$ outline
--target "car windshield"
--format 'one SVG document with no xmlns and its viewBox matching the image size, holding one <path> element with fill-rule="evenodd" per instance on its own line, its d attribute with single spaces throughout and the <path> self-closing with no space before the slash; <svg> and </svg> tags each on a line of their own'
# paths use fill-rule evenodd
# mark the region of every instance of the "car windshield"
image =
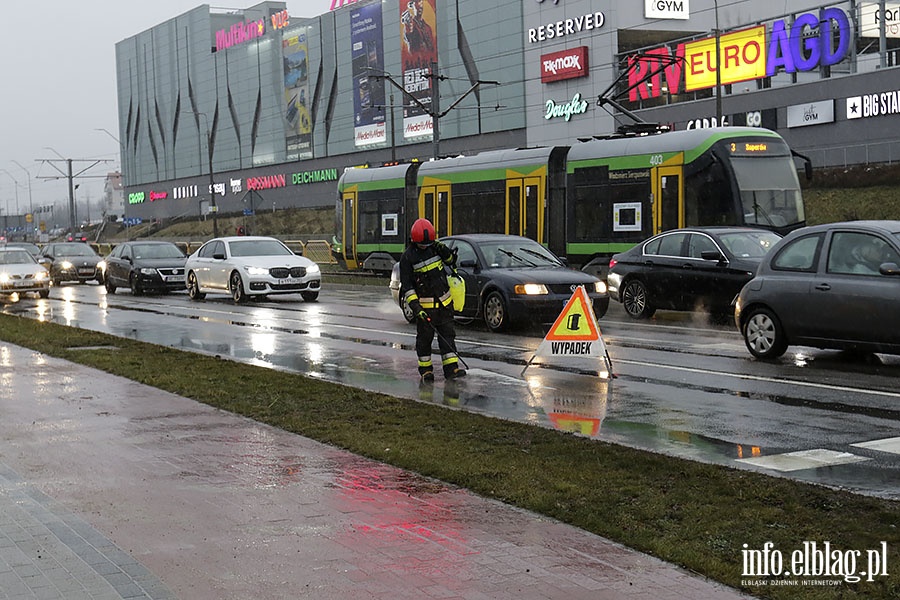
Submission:
<svg viewBox="0 0 900 600">
<path fill-rule="evenodd" d="M 77 243 L 70 244 L 64 244 L 56 246 L 56 254 L 62 256 L 95 256 L 96 254 L 93 249 L 85 244 Z"/>
<path fill-rule="evenodd" d="M 165 244 L 147 244 L 143 245 L 136 245 L 132 248 L 135 259 L 155 259 L 182 258 L 185 256 L 177 246 Z"/>
<path fill-rule="evenodd" d="M 0 264 L 10 265 L 15 264 L 26 264 L 35 263 L 35 261 L 31 254 L 24 250 L 7 250 L 9 251 L 0 252 Z"/>
<path fill-rule="evenodd" d="M 750 232 L 737 232 L 720 234 L 719 237 L 723 245 L 736 257 L 745 258 L 761 259 L 774 245 L 780 239 L 780 236 L 770 231 L 754 231 Z"/>
<path fill-rule="evenodd" d="M 231 256 L 237 257 L 266 256 L 293 255 L 292 251 L 277 240 L 241 240 L 229 242 Z"/>
<path fill-rule="evenodd" d="M 490 267 L 496 268 L 561 266 L 561 262 L 551 253 L 539 244 L 530 240 L 524 239 L 522 240 L 495 240 L 480 242 L 479 245 Z"/>
</svg>

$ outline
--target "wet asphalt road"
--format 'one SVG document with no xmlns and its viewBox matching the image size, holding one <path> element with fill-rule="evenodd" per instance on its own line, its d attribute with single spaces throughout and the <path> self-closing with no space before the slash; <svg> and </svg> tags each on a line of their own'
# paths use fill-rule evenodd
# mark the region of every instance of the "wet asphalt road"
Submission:
<svg viewBox="0 0 900 600">
<path fill-rule="evenodd" d="M 615 303 L 600 323 L 616 377 L 608 378 L 603 363 L 594 359 L 572 359 L 564 364 L 525 366 L 541 341 L 542 329 L 495 336 L 478 323 L 457 327 L 457 344 L 471 374 L 459 383 L 438 381 L 433 386 L 419 386 L 414 351 L 415 328 L 406 324 L 384 286 L 326 286 L 317 303 L 306 303 L 295 295 L 235 307 L 227 296 L 208 296 L 204 302 L 191 302 L 185 294 L 133 297 L 126 290 L 110 296 L 100 285 L 66 285 L 53 289 L 48 300 L 29 297 L 1 304 L 4 312 L 286 370 L 383 393 L 452 406 L 678 456 L 770 473 L 895 499 L 900 498 L 900 357 L 879 356 L 853 357 L 844 353 L 792 347 L 778 363 L 753 361 L 734 327 L 709 324 L 704 315 L 660 312 L 651 322 L 633 322 Z"/>
</svg>

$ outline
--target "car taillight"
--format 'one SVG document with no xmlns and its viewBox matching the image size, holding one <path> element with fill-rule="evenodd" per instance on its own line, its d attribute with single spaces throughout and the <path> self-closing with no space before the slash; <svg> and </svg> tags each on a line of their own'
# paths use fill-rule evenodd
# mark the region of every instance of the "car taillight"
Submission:
<svg viewBox="0 0 900 600">
<path fill-rule="evenodd" d="M 609 262 L 609 268 L 612 269 L 617 263 L 617 261 L 613 258 L 611 258 Z"/>
</svg>

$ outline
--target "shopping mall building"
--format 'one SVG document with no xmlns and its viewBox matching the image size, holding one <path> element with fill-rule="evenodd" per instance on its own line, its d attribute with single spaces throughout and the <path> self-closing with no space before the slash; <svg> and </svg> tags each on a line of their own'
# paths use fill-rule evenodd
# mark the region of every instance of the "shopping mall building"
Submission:
<svg viewBox="0 0 900 600">
<path fill-rule="evenodd" d="M 292 207 L 334 206 L 337 180 L 345 168 L 525 146 L 575 145 L 582 139 L 608 135 L 637 122 L 661 123 L 675 129 L 736 125 L 760 126 L 775 130 L 817 167 L 893 162 L 900 158 L 900 2 L 845 1 L 824 6 L 807 0 L 646 0 L 626 3 L 607 0 L 392 0 L 376 1 L 321 0 L 323 15 L 302 19 L 288 15 L 284 2 L 264 2 L 245 9 L 225 10 L 203 5 L 117 43 L 118 103 L 126 218 L 143 220 L 188 215 L 248 213 Z"/>
</svg>

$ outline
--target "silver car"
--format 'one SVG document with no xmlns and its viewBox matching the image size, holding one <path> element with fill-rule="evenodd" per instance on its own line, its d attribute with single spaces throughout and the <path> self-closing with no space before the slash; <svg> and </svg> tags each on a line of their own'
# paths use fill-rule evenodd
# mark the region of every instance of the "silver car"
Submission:
<svg viewBox="0 0 900 600">
<path fill-rule="evenodd" d="M 38 293 L 41 298 L 48 298 L 50 289 L 50 279 L 48 271 L 43 265 L 39 264 L 32 254 L 23 248 L 5 247 L 0 247 L 0 295 L 22 294 L 32 292 Z"/>
<path fill-rule="evenodd" d="M 900 355 L 900 239 L 900 221 L 854 221 L 812 226 L 794 231 L 780 241 L 764 258 L 755 277 L 743 287 L 735 303 L 735 321 L 750 352 L 758 358 L 771 359 L 781 356 L 791 344 L 821 348 L 853 350 Z"/>
<path fill-rule="evenodd" d="M 202 300 L 207 293 L 228 293 L 236 303 L 242 303 L 251 298 L 259 299 L 274 294 L 300 294 L 306 302 L 317 301 L 321 285 L 321 274 L 319 266 L 310 259 L 295 254 L 291 249 L 278 239 L 260 236 L 236 236 L 211 239 L 188 257 L 185 265 L 187 289 L 192 300 Z"/>
</svg>

